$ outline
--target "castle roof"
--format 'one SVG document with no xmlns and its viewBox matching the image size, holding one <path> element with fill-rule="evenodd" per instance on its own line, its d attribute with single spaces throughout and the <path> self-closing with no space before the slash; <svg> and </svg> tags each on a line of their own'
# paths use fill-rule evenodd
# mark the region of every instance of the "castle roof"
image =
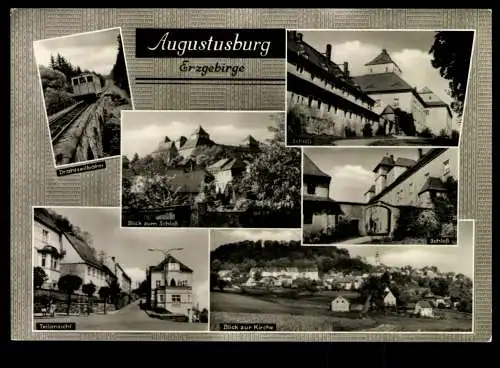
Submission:
<svg viewBox="0 0 500 368">
<path fill-rule="evenodd" d="M 304 154 L 303 167 L 303 175 L 317 176 L 320 177 L 331 178 L 331 176 L 323 172 L 306 154 Z"/>
<path fill-rule="evenodd" d="M 367 74 L 359 76 L 353 78 L 362 90 L 366 93 L 389 92 L 393 92 L 398 91 L 403 92 L 412 91 L 413 87 L 405 81 L 398 75 L 392 72 L 387 72 L 385 73 Z"/>
<path fill-rule="evenodd" d="M 364 65 L 367 66 L 372 65 L 376 65 L 392 63 L 397 65 L 392 59 L 388 53 L 386 49 L 382 49 L 381 53 L 378 55 L 373 59 Z"/>
</svg>

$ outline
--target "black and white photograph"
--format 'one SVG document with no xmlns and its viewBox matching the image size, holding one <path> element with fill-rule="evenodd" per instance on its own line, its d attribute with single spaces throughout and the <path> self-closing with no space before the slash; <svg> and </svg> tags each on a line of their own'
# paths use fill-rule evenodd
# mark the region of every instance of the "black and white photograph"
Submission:
<svg viewBox="0 0 500 368">
<path fill-rule="evenodd" d="M 287 35 L 287 146 L 458 146 L 462 124 L 468 124 L 463 117 L 475 34 L 475 30 L 361 30 L 288 30 Z"/>
<path fill-rule="evenodd" d="M 134 111 L 122 112 L 122 227 L 149 227 L 300 228 L 301 186 L 301 152 L 299 148 L 286 148 L 284 139 L 285 121 L 285 112 L 177 111 Z"/>
<path fill-rule="evenodd" d="M 423 246 L 406 247 L 402 246 L 301 246 L 299 230 L 217 229 L 211 231 L 210 252 L 210 330 L 231 332 L 237 330 L 253 331 L 266 328 L 273 331 L 360 332 L 473 332 L 474 222 L 470 220 L 460 221 L 460 243 L 459 247 Z"/>
<path fill-rule="evenodd" d="M 33 207 L 32 259 L 33 267 L 33 329 L 57 330 L 58 326 L 71 325 L 75 331 L 207 331 L 209 324 L 209 238 L 207 231 L 194 229 L 187 233 L 175 228 L 167 232 L 155 229 L 123 229 L 119 227 L 120 209 L 111 207 Z"/>
<path fill-rule="evenodd" d="M 134 109 L 120 27 L 102 30 L 36 41 L 34 43 L 34 53 L 44 100 L 48 128 L 56 167 L 92 161 L 120 156 L 120 125 L 121 110 Z"/>
<path fill-rule="evenodd" d="M 457 239 L 459 157 L 458 148 L 350 148 L 306 147 L 303 151 L 303 214 L 302 218 L 303 244 L 425 244 L 456 245 Z"/>
</svg>

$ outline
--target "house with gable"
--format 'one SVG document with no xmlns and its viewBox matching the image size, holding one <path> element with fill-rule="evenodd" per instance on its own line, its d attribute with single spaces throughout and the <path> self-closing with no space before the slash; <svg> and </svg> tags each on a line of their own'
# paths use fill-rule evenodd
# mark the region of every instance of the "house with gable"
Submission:
<svg viewBox="0 0 500 368">
<path fill-rule="evenodd" d="M 340 295 L 331 301 L 330 310 L 333 312 L 349 312 L 350 310 L 350 303 L 347 299 Z"/>
<path fill-rule="evenodd" d="M 146 278 L 149 291 L 147 299 L 148 305 L 158 308 L 162 308 L 174 314 L 181 314 L 190 317 L 193 312 L 194 303 L 193 298 L 193 277 L 194 271 L 175 257 L 169 255 L 161 262 L 155 266 L 150 266 L 146 272 Z"/>
<path fill-rule="evenodd" d="M 97 257 L 94 250 L 83 240 L 73 234 L 65 232 L 58 226 L 57 220 L 46 208 L 34 208 L 33 236 L 34 265 L 42 267 L 49 278 L 42 287 L 57 289 L 57 283 L 60 277 L 69 274 L 79 276 L 82 280 L 82 285 L 92 283 L 96 286 L 96 293 L 102 286 L 109 286 L 110 282 L 117 277 L 108 266 L 104 264 Z M 82 293 L 81 288 L 75 292 Z"/>
</svg>

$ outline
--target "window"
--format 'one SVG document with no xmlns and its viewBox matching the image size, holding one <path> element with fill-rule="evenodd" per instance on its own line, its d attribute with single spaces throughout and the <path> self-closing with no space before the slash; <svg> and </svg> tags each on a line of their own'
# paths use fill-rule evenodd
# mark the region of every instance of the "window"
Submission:
<svg viewBox="0 0 500 368">
<path fill-rule="evenodd" d="M 449 158 L 447 161 L 446 159 L 443 163 L 444 168 L 443 169 L 443 175 L 446 176 L 450 173 L 450 163 Z"/>
<path fill-rule="evenodd" d="M 159 288 L 161 285 L 161 280 L 156 280 L 156 288 Z"/>
<path fill-rule="evenodd" d="M 377 107 L 379 107 L 381 103 L 380 99 L 376 99 L 375 102 L 374 106 Z"/>
<path fill-rule="evenodd" d="M 318 105 L 317 108 L 320 109 L 321 105 L 321 101 L 318 101 Z"/>
<path fill-rule="evenodd" d="M 88 265 L 87 270 L 88 275 L 92 275 L 91 274 L 92 270 L 91 272 L 91 267 L 89 266 Z"/>
<path fill-rule="evenodd" d="M 80 77 L 79 81 L 80 81 L 81 84 L 84 84 L 85 82 L 85 77 Z"/>
<path fill-rule="evenodd" d="M 432 100 L 432 96 L 430 96 L 429 95 L 428 100 Z"/>
<path fill-rule="evenodd" d="M 308 183 L 307 186 L 307 194 L 312 195 L 314 195 L 316 192 L 316 185 L 313 183 Z"/>
<path fill-rule="evenodd" d="M 170 285 L 171 287 L 175 287 L 176 285 L 176 283 L 174 279 L 171 279 Z"/>
<path fill-rule="evenodd" d="M 52 269 L 55 270 L 57 269 L 57 261 L 56 259 L 52 259 Z"/>
<path fill-rule="evenodd" d="M 395 97 L 393 102 L 393 106 L 395 107 L 399 107 L 399 98 Z"/>
<path fill-rule="evenodd" d="M 177 304 L 181 303 L 181 295 L 172 295 L 172 304 Z"/>
<path fill-rule="evenodd" d="M 47 230 L 43 229 L 42 228 L 42 232 L 43 240 L 47 241 L 48 239 L 49 232 Z"/>
<path fill-rule="evenodd" d="M 303 66 L 297 65 L 297 71 L 300 73 L 302 73 L 304 69 L 303 70 Z"/>
<path fill-rule="evenodd" d="M 171 262 L 173 263 L 168 263 L 168 270 L 171 271 L 178 271 L 180 270 L 180 266 L 179 263 Z"/>
<path fill-rule="evenodd" d="M 312 224 L 313 216 L 312 212 L 304 212 L 303 215 L 304 216 L 303 223 L 306 224 Z"/>
<path fill-rule="evenodd" d="M 75 86 L 79 84 L 79 80 L 80 79 L 77 78 L 73 79 L 73 85 L 75 85 Z"/>
<path fill-rule="evenodd" d="M 385 70 L 385 72 L 388 72 L 388 67 L 386 65 Z"/>
<path fill-rule="evenodd" d="M 93 79 L 92 76 L 87 76 L 87 82 L 92 82 Z"/>
<path fill-rule="evenodd" d="M 312 106 L 313 98 L 312 96 L 309 96 L 308 105 L 310 108 Z"/>
<path fill-rule="evenodd" d="M 371 74 L 373 72 L 373 68 L 371 68 L 369 70 Z"/>
<path fill-rule="evenodd" d="M 430 174 L 428 173 L 430 172 L 427 172 L 423 175 L 427 178 L 428 178 Z"/>
<path fill-rule="evenodd" d="M 44 267 L 46 266 L 46 254 L 42 254 L 42 257 L 41 266 Z"/>
<path fill-rule="evenodd" d="M 164 303 L 164 294 L 159 294 L 158 297 L 160 303 Z"/>
<path fill-rule="evenodd" d="M 425 115 L 429 115 L 429 110 L 427 109 L 424 110 Z"/>
</svg>

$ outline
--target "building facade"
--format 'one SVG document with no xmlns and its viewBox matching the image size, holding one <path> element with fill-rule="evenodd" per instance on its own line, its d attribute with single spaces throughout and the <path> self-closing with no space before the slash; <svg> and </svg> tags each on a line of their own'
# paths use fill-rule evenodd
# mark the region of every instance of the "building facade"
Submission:
<svg viewBox="0 0 500 368">
<path fill-rule="evenodd" d="M 378 114 L 383 115 L 384 110 L 389 106 L 395 109 L 400 109 L 412 115 L 413 122 L 416 132 L 421 133 L 426 127 L 436 136 L 440 135 L 442 130 L 447 135 L 451 136 L 451 111 L 448 105 L 438 98 L 430 89 L 426 87 L 419 92 L 402 78 L 402 70 L 391 57 L 385 48 L 375 58 L 365 64 L 365 74 L 353 77 L 353 78 L 363 91 L 375 101 L 373 110 Z M 394 130 L 390 130 L 390 134 L 405 134 L 398 126 L 396 119 Z M 383 124 L 385 125 L 391 121 L 383 116 Z"/>
<path fill-rule="evenodd" d="M 193 270 L 172 256 L 169 255 L 166 259 L 156 266 L 150 267 L 147 272 L 147 279 L 150 292 L 148 294 L 148 304 L 153 307 L 159 308 L 163 308 L 172 313 L 185 315 L 191 317 L 194 305 L 192 285 L 193 287 Z"/>
<path fill-rule="evenodd" d="M 246 170 L 247 166 L 245 162 L 244 162 L 238 158 L 225 158 L 227 159 L 222 159 L 211 165 L 207 167 L 207 171 L 211 173 L 214 177 L 214 182 L 217 193 L 224 193 L 228 184 L 232 182 L 236 178 L 240 178 Z"/>
<path fill-rule="evenodd" d="M 325 173 L 305 154 L 303 156 L 303 184 L 302 188 L 303 194 L 303 230 L 318 230 L 330 228 L 334 228 L 338 222 L 338 215 L 343 214 L 339 204 L 330 197 L 330 193 L 331 176 Z"/>
<path fill-rule="evenodd" d="M 57 283 L 60 277 L 71 274 L 80 277 L 82 281 L 82 285 L 92 283 L 96 286 L 96 292 L 103 286 L 108 286 L 116 277 L 112 270 L 99 260 L 94 251 L 85 241 L 72 234 L 65 232 L 59 227 L 55 216 L 43 208 L 34 208 L 33 233 L 33 263 L 35 267 L 41 267 L 45 272 L 47 279 L 42 288 L 51 289 L 58 289 Z M 77 293 L 82 293 L 82 286 L 74 292 Z"/>
<path fill-rule="evenodd" d="M 340 219 L 347 216 L 359 230 L 359 235 L 393 235 L 401 207 L 410 207 L 420 209 L 433 209 L 433 197 L 448 196 L 448 188 L 446 184 L 449 179 L 458 180 L 458 149 L 434 148 L 426 151 L 418 150 L 419 155 L 417 160 L 389 155 L 383 157 L 373 170 L 374 176 L 374 182 L 364 194 L 365 203 L 355 203 L 336 201 L 330 198 L 328 190 L 331 177 L 323 172 L 304 153 L 303 180 L 303 230 L 322 230 L 336 227 Z"/>
<path fill-rule="evenodd" d="M 379 121 L 379 116 L 373 109 L 375 101 L 363 92 L 350 75 L 348 61 L 341 67 L 332 61 L 332 46 L 328 43 L 324 53 L 317 50 L 307 43 L 303 38 L 303 34 L 295 31 L 288 31 L 287 50 L 287 105 L 289 109 L 296 106 L 306 112 L 309 120 L 303 128 L 308 134 L 326 134 L 341 137 L 357 135 L 362 137 L 364 124 L 376 125 Z"/>
</svg>

